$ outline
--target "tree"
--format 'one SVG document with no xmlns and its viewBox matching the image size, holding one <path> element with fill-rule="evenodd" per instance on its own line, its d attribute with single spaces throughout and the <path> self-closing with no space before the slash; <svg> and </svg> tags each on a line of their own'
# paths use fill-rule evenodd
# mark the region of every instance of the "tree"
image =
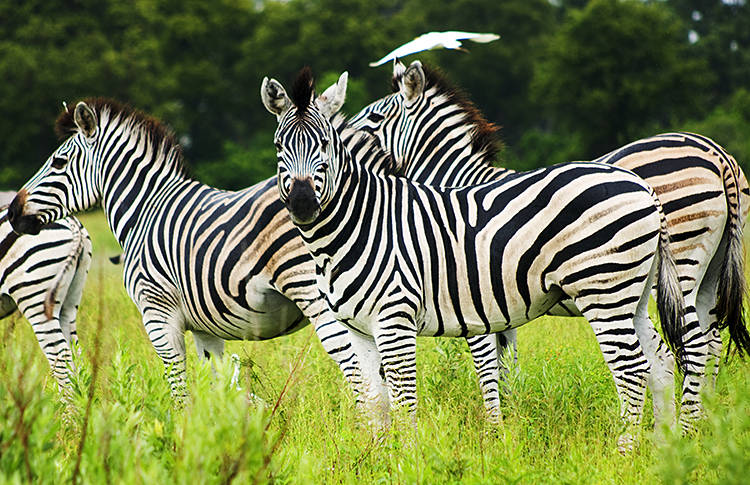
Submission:
<svg viewBox="0 0 750 485">
<path fill-rule="evenodd" d="M 664 4 L 637 1 L 593 0 L 583 9 L 570 11 L 559 31 L 551 38 L 545 58 L 536 67 L 532 90 L 537 101 L 545 106 L 549 117 L 548 129 L 581 137 L 584 151 L 579 158 L 592 158 L 627 142 L 673 124 L 699 112 L 706 103 L 705 91 L 713 82 L 713 74 L 704 60 L 694 56 L 685 36 L 684 26 Z"/>
</svg>

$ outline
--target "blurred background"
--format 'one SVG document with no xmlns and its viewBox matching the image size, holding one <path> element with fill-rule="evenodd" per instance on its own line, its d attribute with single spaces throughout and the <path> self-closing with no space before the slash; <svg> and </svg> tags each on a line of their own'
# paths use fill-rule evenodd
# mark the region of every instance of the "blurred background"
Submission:
<svg viewBox="0 0 750 485">
<path fill-rule="evenodd" d="M 310 65 L 316 74 L 319 91 L 332 83 L 343 69 L 351 73 L 345 112 L 350 114 L 390 92 L 391 64 L 374 69 L 366 65 L 422 33 L 441 29 L 499 33 L 501 40 L 485 45 L 466 43 L 471 52 L 435 51 L 408 56 L 405 63 L 417 59 L 443 69 L 449 78 L 468 93 L 490 120 L 499 125 L 505 146 L 496 163 L 516 169 L 527 169 L 559 162 L 594 158 L 633 140 L 665 131 L 686 130 L 707 134 L 730 151 L 748 173 L 750 154 L 750 10 L 745 0 L 453 0 L 447 3 L 430 0 L 131 0 L 0 0 L 0 190 L 18 190 L 58 144 L 52 128 L 65 100 L 70 104 L 85 96 L 111 96 L 154 115 L 175 129 L 195 178 L 224 189 L 243 188 L 275 173 L 276 161 L 271 137 L 277 122 L 261 105 L 258 88 L 265 74 L 288 84 L 300 66 Z"/>
</svg>

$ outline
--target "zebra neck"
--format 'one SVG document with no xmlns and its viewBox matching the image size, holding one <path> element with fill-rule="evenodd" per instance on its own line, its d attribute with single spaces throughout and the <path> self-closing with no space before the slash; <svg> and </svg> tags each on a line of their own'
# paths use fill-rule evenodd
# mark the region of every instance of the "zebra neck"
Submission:
<svg viewBox="0 0 750 485">
<path fill-rule="evenodd" d="M 506 169 L 493 167 L 494 149 L 479 140 L 477 135 L 481 128 L 471 121 L 464 108 L 456 104 L 447 96 L 440 94 L 434 96 L 425 96 L 428 106 L 420 110 L 410 128 L 396 127 L 405 137 L 401 141 L 395 132 L 391 137 L 395 145 L 386 148 L 397 156 L 398 173 L 413 181 L 429 185 L 446 187 L 473 185 L 499 179 L 513 172 Z"/>
<path fill-rule="evenodd" d="M 191 185 L 203 185 L 190 179 L 183 174 L 183 169 L 178 160 L 169 160 L 176 156 L 175 152 L 161 154 L 156 149 L 154 156 L 145 160 L 126 160 L 104 171 L 102 197 L 102 205 L 111 229 L 115 237 L 126 252 L 130 238 L 137 228 L 149 223 L 155 214 L 166 210 L 175 203 L 175 199 Z"/>
</svg>

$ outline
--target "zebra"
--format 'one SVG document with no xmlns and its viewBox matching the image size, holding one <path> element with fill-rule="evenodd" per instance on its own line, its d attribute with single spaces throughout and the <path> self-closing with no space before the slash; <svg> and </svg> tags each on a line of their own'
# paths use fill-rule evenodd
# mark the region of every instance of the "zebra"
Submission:
<svg viewBox="0 0 750 485">
<path fill-rule="evenodd" d="M 76 218 L 67 218 L 44 226 L 36 236 L 21 236 L 14 232 L 9 222 L 7 205 L 0 206 L 0 318 L 6 318 L 18 309 L 31 325 L 41 348 L 50 365 L 52 373 L 63 396 L 67 397 L 70 390 L 70 372 L 73 368 L 72 349 L 79 343 L 76 328 L 76 317 L 92 255 L 90 238 L 86 230 Z"/>
<path fill-rule="evenodd" d="M 684 303 L 668 242 L 666 222 L 654 191 L 633 173 L 607 164 L 576 163 L 559 165 L 509 177 L 502 181 L 462 188 L 437 188 L 369 168 L 389 166 L 384 154 L 365 134 L 354 157 L 327 117 L 326 101 L 315 100 L 311 70 L 304 67 L 294 82 L 290 97 L 278 81 L 264 78 L 261 87 L 262 102 L 279 122 L 273 141 L 278 153 L 278 192 L 314 261 L 319 287 L 336 318 L 347 325 L 361 345 L 374 349 L 372 362 L 362 358 L 363 367 L 383 366 L 391 405 L 416 411 L 416 336 L 464 336 L 492 333 L 520 326 L 544 313 L 562 298 L 570 297 L 592 325 L 617 387 L 625 430 L 617 440 L 621 452 L 633 446 L 633 429 L 641 420 L 647 381 L 653 390 L 656 425 L 674 421 L 674 361 L 683 361 L 682 336 Z M 658 277 L 658 306 L 665 334 L 675 351 L 674 357 L 649 319 L 647 307 L 653 277 Z M 345 93 L 347 76 L 344 72 L 337 83 Z"/>
<path fill-rule="evenodd" d="M 173 398 L 179 404 L 187 397 L 184 333 L 190 330 L 200 359 L 223 356 L 224 340 L 265 340 L 289 334 L 311 322 L 326 352 L 335 360 L 357 396 L 366 376 L 361 376 L 357 357 L 346 328 L 332 317 L 315 284 L 314 265 L 277 195 L 275 177 L 238 192 L 215 189 L 190 178 L 185 171 L 182 153 L 171 131 L 162 123 L 144 113 L 111 99 L 88 98 L 63 111 L 56 123 L 56 131 L 64 140 L 19 192 L 9 207 L 9 221 L 18 233 L 37 233 L 43 225 L 100 203 L 113 234 L 121 246 L 124 283 L 128 294 L 140 311 L 146 332 L 163 365 Z"/>
<path fill-rule="evenodd" d="M 744 325 L 744 290 L 745 286 L 742 229 L 748 210 L 748 183 L 737 162 L 714 141 L 700 135 L 687 133 L 666 133 L 631 143 L 594 160 L 630 169 L 651 185 L 659 196 L 667 219 L 673 249 L 686 302 L 686 352 L 690 365 L 683 387 L 681 425 L 685 431 L 692 431 L 694 422 L 701 414 L 700 395 L 707 363 L 714 364 L 709 386 L 714 387 L 722 350 L 720 329 L 728 326 L 731 340 L 740 355 L 750 353 L 750 337 Z M 488 123 L 476 107 L 438 72 L 415 61 L 408 68 L 395 60 L 392 82 L 394 93 L 369 105 L 349 120 L 337 118 L 338 129 L 345 138 L 363 130 L 375 136 L 382 147 L 393 154 L 398 172 L 413 180 L 437 186 L 464 186 L 498 180 L 514 175 L 514 171 L 491 166 L 497 151 L 494 126 Z M 506 371 L 498 360 L 498 348 L 515 344 L 515 335 L 469 339 L 489 412 L 496 413 L 499 405 L 498 376 Z M 577 309 L 568 302 L 562 302 L 549 312 L 558 315 L 579 315 Z"/>
</svg>

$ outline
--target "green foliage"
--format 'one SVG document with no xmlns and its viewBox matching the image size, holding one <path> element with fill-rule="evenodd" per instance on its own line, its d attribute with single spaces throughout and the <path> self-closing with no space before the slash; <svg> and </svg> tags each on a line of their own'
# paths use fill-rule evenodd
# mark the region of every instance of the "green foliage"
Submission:
<svg viewBox="0 0 750 485">
<path fill-rule="evenodd" d="M 698 112 L 702 99 L 700 95 L 710 84 L 712 75 L 705 60 L 694 56 L 685 40 L 684 27 L 662 2 L 648 3 L 635 0 L 592 0 L 580 11 L 572 10 L 564 23 L 551 40 L 543 61 L 537 65 L 532 90 L 536 99 L 548 108 L 553 129 L 577 134 L 585 145 L 581 158 L 593 158 L 630 141 L 653 133 L 654 127 L 667 126 Z"/>
<path fill-rule="evenodd" d="M 748 135 L 750 131 L 750 91 L 743 88 L 737 90 L 731 97 L 708 114 L 703 120 L 687 122 L 680 128 L 684 130 L 704 134 L 717 140 L 738 162 L 746 173 L 750 168 L 750 139 Z"/>
<path fill-rule="evenodd" d="M 723 370 L 718 380 L 716 393 L 707 399 L 708 418 L 694 439 L 682 439 L 678 436 L 672 435 L 665 446 L 659 450 L 656 469 L 663 482 L 667 484 L 685 484 L 694 483 L 717 484 L 742 484 L 747 482 L 747 473 L 750 468 L 750 457 L 747 452 L 750 447 L 750 374 L 740 369 L 732 368 Z M 728 393 L 728 386 L 733 390 Z"/>
<path fill-rule="evenodd" d="M 275 123 L 259 102 L 258 87 L 263 76 L 273 76 L 287 84 L 302 65 L 312 65 L 322 89 L 344 69 L 350 72 L 349 100 L 343 111 L 351 113 L 390 91 L 390 65 L 371 70 L 366 64 L 425 31 L 454 29 L 501 33 L 501 40 L 485 45 L 465 44 L 471 52 L 433 51 L 407 57 L 407 62 L 417 58 L 442 68 L 450 79 L 467 91 L 490 120 L 500 126 L 507 149 L 501 159 L 513 168 L 528 169 L 564 160 L 592 158 L 637 138 L 686 124 L 716 126 L 717 113 L 750 76 L 750 6 L 745 2 L 731 6 L 719 1 L 559 0 L 461 0 L 447 3 L 422 0 L 310 0 L 239 2 L 235 0 L 137 1 L 19 2 L 0 0 L 0 130 L 5 135 L 0 148 L 0 189 L 18 189 L 57 145 L 51 128 L 63 100 L 72 103 L 85 96 L 109 96 L 128 102 L 173 126 L 199 179 L 229 189 L 245 187 L 273 173 L 273 158 L 267 158 Z M 731 146 L 738 144 L 719 133 L 716 141 Z M 689 29 L 700 35 L 696 44 L 688 43 Z"/>
<path fill-rule="evenodd" d="M 69 483 L 73 477 L 91 384 L 94 388 L 85 441 L 81 450 L 78 483 L 454 483 L 483 484 L 508 483 L 745 483 L 750 439 L 750 364 L 736 359 L 721 367 L 716 392 L 708 397 L 708 418 L 695 438 L 668 437 L 665 447 L 654 447 L 649 429 L 654 420 L 647 409 L 640 446 L 625 459 L 615 451 L 619 425 L 615 388 L 589 325 L 581 319 L 545 318 L 519 329 L 519 365 L 511 370 L 508 394 L 501 407 L 505 422 L 495 429 L 483 420 L 483 405 L 467 347 L 460 339 L 418 339 L 418 426 L 416 431 L 407 423 L 374 440 L 357 413 L 337 366 L 326 355 L 309 327 L 288 337 L 262 342 L 228 342 L 227 352 L 241 355 L 240 392 L 230 385 L 231 359 L 215 363 L 216 374 L 192 352 L 191 335 L 187 335 L 189 400 L 183 408 L 173 406 L 161 364 L 143 330 L 138 312 L 123 290 L 121 270 L 99 255 L 94 261 L 78 318 L 82 355 L 76 362 L 76 393 L 69 404 L 61 403 L 48 367 L 29 325 L 17 315 L 0 322 L 0 483 Z M 82 216 L 98 251 L 110 251 L 115 244 L 100 212 Z"/>
</svg>

